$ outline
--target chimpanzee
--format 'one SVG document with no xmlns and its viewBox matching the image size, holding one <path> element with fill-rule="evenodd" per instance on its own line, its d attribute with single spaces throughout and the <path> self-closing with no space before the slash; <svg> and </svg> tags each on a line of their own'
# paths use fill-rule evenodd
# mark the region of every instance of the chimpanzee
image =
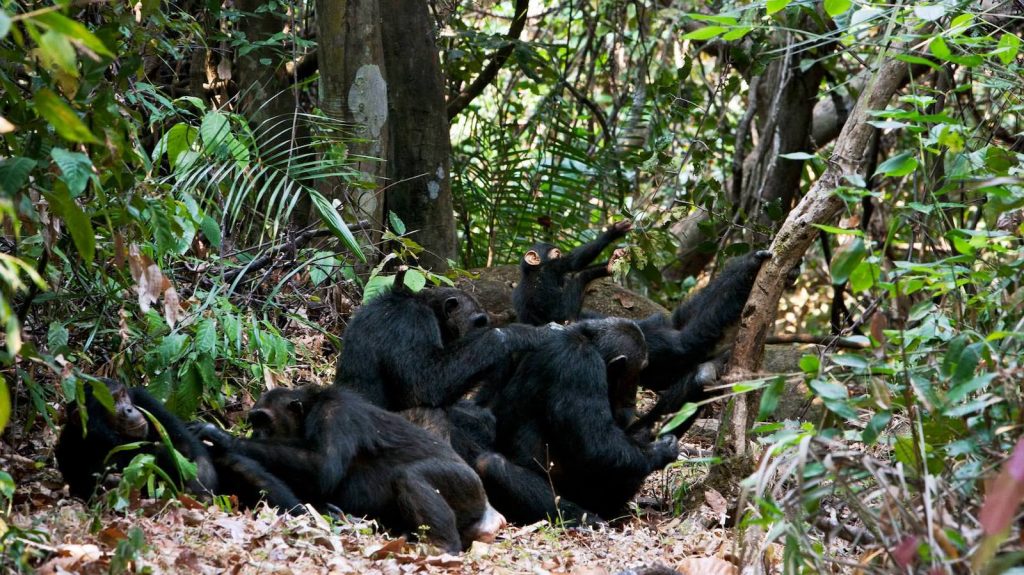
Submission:
<svg viewBox="0 0 1024 575">
<path fill-rule="evenodd" d="M 492 450 L 495 442 L 495 420 L 491 411 L 468 400 L 460 400 L 451 406 L 442 408 L 412 408 L 397 413 L 404 418 L 447 442 L 466 463 L 472 467 L 480 456 Z"/>
<path fill-rule="evenodd" d="M 649 350 L 649 365 L 640 373 L 639 386 L 659 392 L 659 400 L 652 409 L 631 425 L 630 431 L 651 429 L 661 417 L 677 412 L 685 403 L 698 401 L 708 398 L 703 388 L 717 379 L 721 361 L 714 361 L 718 348 L 737 324 L 761 266 L 771 255 L 770 251 L 760 250 L 735 258 L 704 288 L 679 305 L 669 317 L 658 314 L 637 322 L 644 334 Z M 672 433 L 679 437 L 687 430 L 696 418 L 696 413 L 687 422 L 673 429 Z"/>
<path fill-rule="evenodd" d="M 336 505 L 349 514 L 373 516 L 390 528 L 413 534 L 421 525 L 430 528 L 426 536 L 446 551 L 457 552 L 475 539 L 491 539 L 505 521 L 488 503 L 480 479 L 445 442 L 401 417 L 370 404 L 355 392 L 336 386 L 324 388 L 309 386 L 295 389 L 278 388 L 264 393 L 249 414 L 254 433 L 250 439 L 237 439 L 210 424 L 199 433 L 203 439 L 212 442 L 213 450 L 241 454 L 254 459 L 288 483 L 305 500 L 319 506 Z"/>
<path fill-rule="evenodd" d="M 632 383 L 648 359 L 643 334 L 634 322 L 619 318 L 587 320 L 553 330 L 542 348 L 524 354 L 509 382 L 484 395 L 497 420 L 497 450 L 511 465 L 528 470 L 549 483 L 562 500 L 598 516 L 610 517 L 619 513 L 650 473 L 676 459 L 677 441 L 671 436 L 649 443 L 628 435 L 615 410 L 635 403 L 635 393 L 622 404 L 613 406 L 616 397 L 626 397 L 613 387 Z M 535 516 L 522 518 L 525 522 L 554 515 L 549 488 L 543 500 L 528 488 L 515 491 L 515 481 L 503 475 L 510 467 L 497 457 L 483 457 L 477 467 L 488 489 L 499 484 L 514 491 L 507 494 L 509 500 L 518 500 L 523 510 L 497 508 L 505 514 L 533 512 Z M 504 500 L 489 491 L 496 506 Z"/>
<path fill-rule="evenodd" d="M 536 343 L 536 331 L 525 326 L 510 326 L 503 328 L 488 328 L 488 315 L 469 293 L 455 288 L 434 288 L 413 292 L 403 286 L 398 286 L 361 307 L 346 329 L 343 350 L 339 360 L 334 384 L 358 391 L 371 403 L 392 411 L 421 407 L 445 407 L 453 404 L 488 372 L 507 360 L 513 352 L 532 348 Z"/>
<path fill-rule="evenodd" d="M 524 255 L 520 263 L 521 276 L 512 296 L 518 322 L 533 325 L 542 325 L 550 322 L 563 323 L 579 319 L 581 312 L 585 287 L 592 281 L 610 275 L 610 262 L 590 265 L 610 243 L 622 237 L 633 228 L 629 219 L 613 224 L 596 239 L 562 255 L 558 248 L 548 243 L 535 243 Z"/>
<path fill-rule="evenodd" d="M 188 482 L 186 487 L 193 493 L 202 494 L 217 490 L 217 473 L 207 450 L 186 428 L 184 424 L 144 389 L 127 387 L 115 380 L 102 378 L 100 384 L 89 382 L 85 384 L 85 400 L 86 420 L 84 430 L 81 413 L 76 403 L 69 410 L 55 450 L 58 467 L 69 486 L 72 495 L 87 501 L 93 495 L 107 467 L 117 471 L 124 469 L 137 454 L 146 453 L 155 455 L 157 464 L 181 488 L 183 479 L 173 454 L 165 446 L 158 432 L 139 408 L 149 412 L 162 426 L 175 449 L 196 464 L 197 476 Z M 96 397 L 94 388 L 104 383 L 113 400 L 113 411 L 109 411 Z M 109 456 L 109 452 L 116 447 L 135 442 L 152 442 L 134 450 L 124 450 Z"/>
<path fill-rule="evenodd" d="M 269 473 L 253 460 L 237 454 L 227 453 L 212 457 L 206 448 L 183 423 L 143 388 L 129 388 L 116 380 L 101 378 L 113 400 L 114 411 L 110 411 L 96 398 L 94 388 L 100 384 L 87 383 L 85 387 L 86 425 L 84 434 L 81 414 L 76 404 L 70 408 L 55 450 L 58 467 L 69 486 L 71 494 L 84 500 L 91 498 L 106 470 L 122 471 L 138 453 L 155 454 L 157 464 L 180 487 L 183 481 L 177 463 L 142 410 L 149 412 L 162 426 L 175 449 L 196 464 L 197 474 L 186 486 L 191 492 L 204 498 L 215 492 L 236 495 L 241 506 L 252 507 L 265 495 L 268 503 L 288 512 L 302 513 L 301 503 L 284 483 Z M 108 457 L 109 452 L 116 447 L 137 442 L 144 443 L 140 448 L 121 451 Z"/>
</svg>

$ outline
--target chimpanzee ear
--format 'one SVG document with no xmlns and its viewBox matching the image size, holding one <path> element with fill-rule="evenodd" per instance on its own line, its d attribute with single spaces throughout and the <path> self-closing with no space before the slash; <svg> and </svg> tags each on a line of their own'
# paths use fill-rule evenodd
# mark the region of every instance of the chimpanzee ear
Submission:
<svg viewBox="0 0 1024 575">
<path fill-rule="evenodd" d="M 532 266 L 536 266 L 541 264 L 541 258 L 539 254 L 534 250 L 529 250 L 524 254 L 523 259 L 528 265 Z"/>
<path fill-rule="evenodd" d="M 250 424 L 255 428 L 269 428 L 272 424 L 272 417 L 268 411 L 264 409 L 253 409 L 248 413 L 247 418 Z"/>
<path fill-rule="evenodd" d="M 561 253 L 560 249 L 556 248 L 551 248 L 548 252 L 547 256 L 548 260 L 552 260 L 560 258 L 562 254 Z"/>
<path fill-rule="evenodd" d="M 457 297 L 452 296 L 445 299 L 443 306 L 444 312 L 446 317 L 450 316 L 452 312 L 458 308 L 460 304 Z"/>
<path fill-rule="evenodd" d="M 300 416 L 304 415 L 304 407 L 302 402 L 298 400 L 293 400 L 288 404 L 288 409 L 294 413 Z"/>
</svg>

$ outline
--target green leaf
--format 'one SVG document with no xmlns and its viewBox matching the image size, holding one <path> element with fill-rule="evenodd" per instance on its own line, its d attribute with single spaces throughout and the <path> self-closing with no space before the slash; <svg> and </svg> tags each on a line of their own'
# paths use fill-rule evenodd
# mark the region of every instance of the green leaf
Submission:
<svg viewBox="0 0 1024 575">
<path fill-rule="evenodd" d="M 184 123 L 174 124 L 163 136 L 154 151 L 153 161 L 157 162 L 161 153 L 166 153 L 169 164 L 172 169 L 176 167 L 181 154 L 191 150 L 199 135 L 199 131 L 194 127 Z"/>
<path fill-rule="evenodd" d="M 187 350 L 188 337 L 184 334 L 176 333 L 165 336 L 157 348 L 156 352 L 162 363 L 161 368 L 165 368 L 171 365 L 175 361 L 181 358 Z"/>
<path fill-rule="evenodd" d="M 785 8 L 790 4 L 792 0 L 767 0 L 766 7 L 766 11 L 768 15 L 770 15 L 778 12 Z"/>
<path fill-rule="evenodd" d="M 679 412 L 666 423 L 662 427 L 659 431 L 659 435 L 667 433 L 680 425 L 696 413 L 699 408 L 699 405 L 695 403 L 685 403 L 682 407 Z"/>
<path fill-rule="evenodd" d="M 309 188 L 308 192 L 313 202 L 313 204 L 325 225 L 340 239 L 347 248 L 359 258 L 361 262 L 367 262 L 366 258 L 348 227 L 341 218 L 341 216 L 331 203 L 321 194 L 315 190 Z"/>
<path fill-rule="evenodd" d="M 856 229 L 847 229 L 821 224 L 811 224 L 815 227 L 830 234 L 839 235 L 847 235 L 859 237 L 863 237 L 864 235 L 863 231 Z"/>
<path fill-rule="evenodd" d="M 399 217 L 399 216 L 392 211 L 388 211 L 388 216 L 389 222 L 392 230 L 395 234 L 400 236 L 405 234 L 407 229 L 403 221 Z"/>
<path fill-rule="evenodd" d="M 843 14 L 849 10 L 852 5 L 852 0 L 824 0 L 824 6 L 826 11 L 830 17 L 834 18 L 839 15 Z"/>
<path fill-rule="evenodd" d="M 207 318 L 200 321 L 196 329 L 195 338 L 195 346 L 198 351 L 211 355 L 215 354 L 217 346 L 217 333 L 215 320 Z"/>
<path fill-rule="evenodd" d="M 850 275 L 865 257 L 867 252 L 863 239 L 858 237 L 849 243 L 839 248 L 836 252 L 830 267 L 831 271 L 833 285 L 841 285 L 847 282 Z"/>
<path fill-rule="evenodd" d="M 1015 59 L 1019 51 L 1021 42 L 1020 38 L 1013 34 L 1008 32 L 1004 32 L 998 43 L 996 52 L 994 52 L 1005 65 L 1011 64 Z"/>
<path fill-rule="evenodd" d="M 45 193 L 46 197 L 53 212 L 63 219 L 77 249 L 82 258 L 88 263 L 92 263 L 95 253 L 95 235 L 90 219 L 81 208 L 70 196 L 65 185 L 55 186 L 54 191 Z"/>
<path fill-rule="evenodd" d="M 36 165 L 36 161 L 25 157 L 14 156 L 0 160 L 0 190 L 9 195 L 13 195 L 20 191 L 26 184 L 31 171 Z"/>
<path fill-rule="evenodd" d="M 199 130 L 204 146 L 208 153 L 218 157 L 225 158 L 229 157 L 242 164 L 249 162 L 249 152 L 245 145 L 237 139 L 232 131 L 228 116 L 220 112 L 214 111 L 206 114 L 203 118 Z"/>
<path fill-rule="evenodd" d="M 0 379 L 0 433 L 4 430 L 10 418 L 11 410 L 11 404 L 9 391 L 7 386 L 6 379 Z M 7 490 L 7 486 L 2 484 L 6 482 L 0 482 L 0 488 L 1 486 L 6 493 Z"/>
<path fill-rule="evenodd" d="M 721 26 L 706 26 L 683 35 L 684 40 L 708 40 L 723 34 L 729 30 L 727 27 Z"/>
<path fill-rule="evenodd" d="M 33 98 L 33 104 L 37 112 L 52 125 L 59 135 L 72 142 L 89 143 L 100 143 L 78 116 L 58 95 L 48 88 L 39 89 Z"/>
<path fill-rule="evenodd" d="M 811 375 L 816 375 L 820 369 L 820 358 L 816 355 L 812 354 L 802 355 L 799 361 L 799 368 L 805 373 Z"/>
<path fill-rule="evenodd" d="M 862 433 L 862 441 L 867 444 L 873 444 L 891 420 L 892 416 L 890 412 L 885 411 L 876 413 L 870 420 Z"/>
<path fill-rule="evenodd" d="M 78 77 L 77 59 L 74 47 L 67 36 L 51 30 L 38 37 L 39 51 L 45 62 L 72 77 Z"/>
<path fill-rule="evenodd" d="M 985 344 L 980 342 L 966 346 L 958 359 L 955 372 L 953 373 L 952 380 L 953 385 L 960 385 L 974 378 L 975 372 L 981 360 L 981 352 Z"/>
<path fill-rule="evenodd" d="M 754 29 L 752 26 L 738 26 L 731 29 L 720 38 L 725 41 L 731 41 L 741 39 Z"/>
<path fill-rule="evenodd" d="M 221 245 L 221 228 L 217 221 L 205 214 L 200 223 L 200 228 L 203 234 L 213 247 L 219 249 Z"/>
<path fill-rule="evenodd" d="M 715 15 L 695 13 L 687 13 L 685 16 L 696 21 L 710 22 L 728 26 L 736 25 L 738 21 L 735 17 L 722 15 Z"/>
<path fill-rule="evenodd" d="M 779 154 L 779 157 L 792 160 L 807 160 L 812 159 L 817 157 L 816 155 L 804 152 L 793 152 L 791 153 Z"/>
<path fill-rule="evenodd" d="M 778 405 L 779 399 L 784 392 L 785 384 L 785 378 L 780 376 L 774 379 L 771 384 L 764 388 L 759 408 L 758 417 L 758 421 L 765 421 L 774 413 Z"/>
<path fill-rule="evenodd" d="M 809 382 L 809 386 L 816 395 L 824 400 L 844 400 L 848 398 L 848 392 L 846 387 L 840 384 L 823 380 L 818 378 L 814 378 Z"/>
<path fill-rule="evenodd" d="M 918 165 L 918 161 L 914 156 L 912 152 L 904 152 L 887 160 L 878 166 L 875 175 L 882 175 L 896 177 L 900 177 L 908 174 L 914 171 Z"/>
<path fill-rule="evenodd" d="M 426 284 L 426 277 L 417 270 L 411 269 L 406 272 L 402 283 L 409 289 L 414 292 L 417 292 L 423 289 Z"/>
<path fill-rule="evenodd" d="M 972 26 L 974 18 L 973 14 L 969 13 L 965 13 L 956 17 L 950 22 L 949 31 L 951 35 L 961 35 Z"/>
<path fill-rule="evenodd" d="M 69 338 L 69 332 L 63 325 L 57 322 L 51 322 L 48 328 L 47 339 L 47 343 L 49 351 L 52 355 L 56 355 L 67 346 Z"/>
<path fill-rule="evenodd" d="M 860 293 L 865 292 L 874 285 L 874 273 L 875 265 L 868 261 L 861 261 L 851 273 L 849 277 L 849 285 L 851 293 Z"/>
<path fill-rule="evenodd" d="M 98 55 L 112 58 L 116 56 L 94 35 L 82 24 L 71 19 L 55 11 L 51 11 L 32 16 L 31 21 L 57 32 L 68 36 L 77 41 L 83 46 Z"/>
<path fill-rule="evenodd" d="M 364 287 L 363 298 L 362 303 L 364 304 L 372 300 L 394 284 L 395 276 L 382 276 L 378 275 L 370 278 Z"/>
<path fill-rule="evenodd" d="M 89 180 L 93 175 L 93 164 L 88 155 L 76 152 L 72 152 L 62 148 L 52 148 L 51 157 L 60 169 L 62 174 L 61 180 L 65 182 L 72 198 L 77 198 L 85 189 Z"/>
</svg>

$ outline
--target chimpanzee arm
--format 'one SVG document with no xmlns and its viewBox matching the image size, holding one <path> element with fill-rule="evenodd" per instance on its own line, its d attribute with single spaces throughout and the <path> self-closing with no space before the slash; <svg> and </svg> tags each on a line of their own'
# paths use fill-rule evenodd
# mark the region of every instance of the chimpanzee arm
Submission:
<svg viewBox="0 0 1024 575">
<path fill-rule="evenodd" d="M 592 265 L 580 270 L 576 277 L 584 286 L 593 281 L 611 275 L 608 269 L 609 262 L 603 262 L 603 263 Z"/>
<path fill-rule="evenodd" d="M 195 463 L 197 475 L 194 481 L 189 482 L 188 488 L 195 493 L 217 490 L 217 475 L 211 458 L 205 446 L 187 429 L 186 424 L 173 414 L 159 401 L 143 388 L 135 387 L 128 390 L 133 404 L 153 415 L 163 427 L 175 449 Z M 177 470 L 177 464 L 172 459 L 170 454 L 162 446 L 162 440 L 156 430 L 151 425 L 147 439 L 157 444 L 158 464 L 164 471 L 174 474 Z"/>
<path fill-rule="evenodd" d="M 754 282 L 763 262 L 771 258 L 771 253 L 765 249 L 735 258 L 726 264 L 723 270 L 704 288 L 680 304 L 672 314 L 672 322 L 675 329 L 690 328 L 689 322 L 697 320 L 701 322 L 701 326 L 694 326 L 695 331 L 702 331 L 710 327 L 721 333 L 722 328 L 737 321 L 748 298 Z"/>
<path fill-rule="evenodd" d="M 631 228 L 631 222 L 624 220 L 612 225 L 604 231 L 594 240 L 572 250 L 560 259 L 568 271 L 581 271 L 598 257 L 604 249 L 614 241 L 624 236 Z"/>
<path fill-rule="evenodd" d="M 650 410 L 629 426 L 627 433 L 632 435 L 651 432 L 661 418 L 676 413 L 687 403 L 695 403 L 707 399 L 711 395 L 705 391 L 705 386 L 715 383 L 718 375 L 717 365 L 713 362 L 702 363 L 696 370 L 682 376 L 676 383 L 659 394 L 659 399 Z M 668 432 L 679 439 L 693 425 L 703 409 L 699 409 L 681 424 Z"/>
<path fill-rule="evenodd" d="M 239 439 L 212 424 L 208 423 L 196 428 L 196 436 L 212 444 L 211 450 L 217 458 L 225 454 L 233 453 L 253 459 L 271 473 L 293 486 L 310 484 L 312 478 L 320 477 L 324 464 L 324 458 L 322 454 L 306 445 L 304 441 L 276 439 Z"/>
<path fill-rule="evenodd" d="M 512 325 L 507 327 L 484 330 L 474 335 L 462 338 L 446 346 L 437 343 L 421 340 L 417 347 L 421 352 L 394 357 L 391 367 L 397 381 L 412 382 L 412 388 L 404 390 L 404 407 L 442 407 L 453 404 L 477 383 L 478 376 L 507 360 L 508 354 L 534 348 L 545 336 L 545 329 L 522 325 Z"/>
<path fill-rule="evenodd" d="M 264 496 L 268 504 L 294 516 L 304 514 L 305 510 L 300 500 L 286 483 L 268 471 L 254 459 L 235 453 L 227 453 L 215 460 L 219 476 L 220 492 L 237 496 L 243 506 L 252 507 Z"/>
</svg>

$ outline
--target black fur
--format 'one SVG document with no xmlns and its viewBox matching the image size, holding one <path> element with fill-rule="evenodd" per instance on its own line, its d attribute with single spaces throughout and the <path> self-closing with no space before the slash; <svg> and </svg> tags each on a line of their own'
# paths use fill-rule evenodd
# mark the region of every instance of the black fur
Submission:
<svg viewBox="0 0 1024 575">
<path fill-rule="evenodd" d="M 566 327 L 549 330 L 551 335 L 542 348 L 524 355 L 510 381 L 488 397 L 497 422 L 497 450 L 511 465 L 527 470 L 551 485 L 562 501 L 599 516 L 611 516 L 619 513 L 650 473 L 675 459 L 678 450 L 674 438 L 645 443 L 629 436 L 618 421 L 612 404 L 615 386 L 633 381 L 646 360 L 643 336 L 634 322 L 617 317 L 599 320 L 586 320 Z M 542 497 L 530 486 L 502 497 L 489 490 L 496 507 L 505 500 L 520 502 L 521 509 L 497 508 L 507 515 L 526 514 L 525 521 L 554 517 L 566 511 L 554 508 L 551 488 Z M 515 488 L 515 481 L 500 474 L 506 467 L 499 459 L 488 458 L 478 467 L 488 488 L 497 485 Z"/>
<path fill-rule="evenodd" d="M 454 288 L 435 288 L 413 293 L 403 287 L 379 296 L 359 309 L 346 329 L 344 346 L 337 368 L 335 384 L 357 391 L 373 404 L 392 411 L 421 407 L 445 407 L 453 404 L 476 384 L 480 378 L 506 360 L 511 353 L 534 346 L 533 331 L 522 326 L 511 326 L 499 329 L 488 328 L 487 314 L 470 294 Z"/>
<path fill-rule="evenodd" d="M 675 413 L 686 403 L 701 401 L 709 396 L 704 391 L 704 386 L 717 379 L 716 365 L 707 363 L 715 359 L 720 345 L 729 338 L 729 332 L 737 325 L 761 265 L 772 256 L 770 252 L 762 250 L 734 258 L 724 268 L 707 286 L 679 305 L 669 317 L 658 314 L 637 322 L 644 334 L 649 350 L 649 364 L 639 375 L 639 386 L 658 392 L 660 397 L 655 406 L 629 427 L 633 432 L 653 428 L 661 417 Z M 691 426 L 697 415 L 693 415 L 688 421 L 671 431 L 679 437 Z"/>
<path fill-rule="evenodd" d="M 480 534 L 481 525 L 492 513 L 479 478 L 445 442 L 396 414 L 378 408 L 351 391 L 335 386 L 328 388 L 277 389 L 265 392 L 249 414 L 254 436 L 247 440 L 237 439 L 209 424 L 201 434 L 219 450 L 251 457 L 283 480 L 302 498 L 322 508 L 334 504 L 347 513 L 374 517 L 390 528 L 414 534 L 421 525 L 429 526 L 428 538 L 447 551 L 459 551 Z"/>
<path fill-rule="evenodd" d="M 237 497 L 239 505 L 245 508 L 252 508 L 263 500 L 280 511 L 295 515 L 301 515 L 306 513 L 302 503 L 286 483 L 268 471 L 259 463 L 253 459 L 236 453 L 221 453 L 212 459 L 218 478 L 218 493 L 233 495 Z"/>
<path fill-rule="evenodd" d="M 613 225 L 603 232 L 598 238 L 563 255 L 558 254 L 556 246 L 545 243 L 535 243 L 520 261 L 521 276 L 512 296 L 518 322 L 533 325 L 542 325 L 549 322 L 564 323 L 577 320 L 580 316 L 585 288 L 590 282 L 609 275 L 609 262 L 590 265 L 610 243 L 624 236 L 632 227 L 628 220 Z"/>
<path fill-rule="evenodd" d="M 146 453 L 155 455 L 157 464 L 180 488 L 184 484 L 172 455 L 165 447 L 156 429 L 137 408 L 142 408 L 150 413 L 160 422 L 176 450 L 197 464 L 197 476 L 186 485 L 189 491 L 198 494 L 206 494 L 217 489 L 217 475 L 208 451 L 188 430 L 183 423 L 143 388 L 128 388 L 119 382 L 111 379 L 102 379 L 114 400 L 114 413 L 108 411 L 93 393 L 94 383 L 86 383 L 85 390 L 86 425 L 83 432 L 81 414 L 76 403 L 68 409 L 65 423 L 55 449 L 58 468 L 69 486 L 71 494 L 84 500 L 90 500 L 107 471 L 118 472 L 124 469 L 137 454 Z M 139 448 L 116 453 L 107 461 L 108 454 L 115 447 L 140 441 L 149 443 Z"/>
</svg>

